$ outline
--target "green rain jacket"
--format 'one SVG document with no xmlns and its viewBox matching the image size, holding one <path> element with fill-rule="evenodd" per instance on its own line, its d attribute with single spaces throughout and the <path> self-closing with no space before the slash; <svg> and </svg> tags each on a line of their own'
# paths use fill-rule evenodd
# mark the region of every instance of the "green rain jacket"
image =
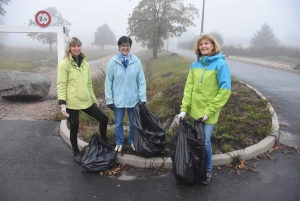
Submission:
<svg viewBox="0 0 300 201">
<path fill-rule="evenodd" d="M 198 60 L 192 63 L 186 83 L 184 91 L 184 96 L 182 102 L 181 108 L 181 112 L 187 112 L 192 118 L 197 119 L 202 118 L 205 113 L 209 117 L 204 123 L 216 124 L 222 107 L 225 105 L 231 93 L 231 80 L 230 69 L 226 63 L 224 58 L 221 53 L 219 53 L 213 56 L 203 56 Z"/>
<path fill-rule="evenodd" d="M 73 59 L 71 55 L 67 58 L 63 59 L 58 65 L 57 72 L 58 74 L 57 81 L 58 99 L 61 101 L 66 101 L 66 108 L 77 110 L 89 108 L 93 103 L 97 103 L 97 100 L 93 91 L 92 85 L 92 81 L 90 67 L 86 59 L 87 59 L 85 55 L 82 52 L 81 55 L 83 57 L 80 68 L 78 67 L 76 62 Z"/>
</svg>

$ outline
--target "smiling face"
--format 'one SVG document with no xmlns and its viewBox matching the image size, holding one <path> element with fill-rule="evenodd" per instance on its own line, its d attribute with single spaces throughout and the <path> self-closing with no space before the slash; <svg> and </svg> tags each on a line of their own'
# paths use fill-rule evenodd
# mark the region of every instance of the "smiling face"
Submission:
<svg viewBox="0 0 300 201">
<path fill-rule="evenodd" d="M 79 44 L 74 44 L 76 45 L 71 45 L 70 49 L 72 56 L 75 56 L 76 57 L 80 55 L 81 54 L 81 50 L 82 46 Z"/>
<path fill-rule="evenodd" d="M 212 55 L 212 52 L 215 47 L 214 44 L 213 44 L 207 40 L 206 39 L 202 39 L 199 43 L 199 49 L 202 55 L 204 56 L 208 56 Z"/>
<path fill-rule="evenodd" d="M 119 46 L 119 50 L 123 56 L 125 56 L 129 54 L 131 48 L 129 43 L 123 43 Z"/>
</svg>

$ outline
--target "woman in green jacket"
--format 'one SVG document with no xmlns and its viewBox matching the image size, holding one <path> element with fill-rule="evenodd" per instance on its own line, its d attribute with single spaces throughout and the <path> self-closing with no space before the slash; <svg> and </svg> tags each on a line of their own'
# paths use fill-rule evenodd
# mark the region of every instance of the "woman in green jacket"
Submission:
<svg viewBox="0 0 300 201">
<path fill-rule="evenodd" d="M 207 179 L 201 182 L 204 184 L 209 184 L 212 176 L 212 157 L 211 136 L 213 132 L 214 126 L 217 122 L 221 109 L 227 101 L 231 92 L 231 79 L 230 70 L 220 50 L 220 46 L 212 35 L 201 35 L 197 40 L 194 47 L 194 50 L 197 56 L 197 60 L 192 63 L 186 83 L 184 91 L 184 95 L 180 111 L 182 112 L 177 115 L 177 123 L 180 123 L 187 113 L 194 119 L 200 119 L 204 122 L 205 144 L 205 157 L 207 174 Z"/>
<path fill-rule="evenodd" d="M 102 139 L 107 142 L 106 132 L 107 132 L 108 117 L 98 108 L 97 104 L 97 100 L 93 91 L 91 73 L 89 64 L 88 64 L 86 56 L 81 52 L 82 44 L 80 40 L 75 37 L 69 39 L 66 47 L 64 59 L 58 64 L 58 72 L 57 83 L 58 97 L 60 109 L 62 114 L 67 117 L 70 124 L 70 139 L 74 155 L 74 158 L 77 163 L 81 163 L 81 157 L 80 152 L 78 146 L 77 138 L 79 126 L 79 111 L 81 110 L 94 118 L 99 122 L 99 131 Z"/>
</svg>

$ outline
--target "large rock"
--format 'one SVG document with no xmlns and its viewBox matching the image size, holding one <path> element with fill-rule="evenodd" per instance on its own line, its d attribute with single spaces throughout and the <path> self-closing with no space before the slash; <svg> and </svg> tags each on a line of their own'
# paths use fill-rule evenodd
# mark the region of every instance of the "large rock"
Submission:
<svg viewBox="0 0 300 201">
<path fill-rule="evenodd" d="M 16 100 L 34 100 L 42 98 L 47 96 L 51 85 L 51 80 L 47 77 L 39 74 L 24 72 L 11 71 L 7 72 L 1 72 L 0 75 L 0 95 L 3 99 Z"/>
</svg>

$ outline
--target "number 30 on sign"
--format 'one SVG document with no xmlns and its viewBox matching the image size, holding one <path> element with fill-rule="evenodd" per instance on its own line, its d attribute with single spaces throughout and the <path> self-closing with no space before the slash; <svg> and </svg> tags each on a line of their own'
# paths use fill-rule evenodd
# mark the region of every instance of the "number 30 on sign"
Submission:
<svg viewBox="0 0 300 201">
<path fill-rule="evenodd" d="M 41 10 L 42 11 L 38 11 L 35 16 L 35 22 L 36 22 L 38 26 L 42 27 L 46 27 L 50 25 L 51 21 L 51 17 L 49 13 L 47 11 Z"/>
</svg>

